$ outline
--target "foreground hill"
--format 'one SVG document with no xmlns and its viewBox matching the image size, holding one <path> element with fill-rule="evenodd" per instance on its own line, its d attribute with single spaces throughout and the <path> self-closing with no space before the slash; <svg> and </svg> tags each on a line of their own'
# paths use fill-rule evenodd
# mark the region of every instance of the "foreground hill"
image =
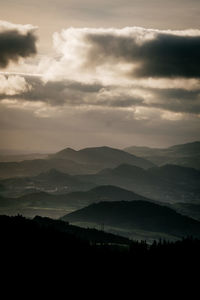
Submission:
<svg viewBox="0 0 200 300">
<path fill-rule="evenodd" d="M 27 219 L 21 216 L 10 217 L 6 216 L 0 215 L 0 232 L 2 241 L 7 238 L 7 242 L 17 242 L 17 245 L 15 245 L 15 252 L 19 246 L 20 248 L 20 243 L 24 244 L 25 248 L 30 242 L 33 248 L 32 250 L 34 255 L 35 255 L 34 251 L 35 247 L 40 251 L 44 245 L 50 248 L 45 249 L 49 252 L 53 247 L 55 251 L 57 247 L 61 246 L 59 242 L 62 242 L 63 246 L 67 246 L 68 250 L 65 247 L 66 254 L 72 250 L 77 251 L 79 247 L 84 251 L 84 247 L 88 248 L 90 244 L 102 243 L 109 244 L 130 245 L 131 241 L 127 238 L 94 229 L 87 229 L 71 225 L 67 223 L 60 220 L 53 220 L 49 218 L 44 218 L 37 216 L 33 219 Z M 62 252 L 65 249 L 58 249 Z M 2 247 L 5 246 L 2 242 Z"/>
<path fill-rule="evenodd" d="M 87 277 L 87 282 L 90 274 L 94 277 L 94 281 L 101 276 L 109 275 L 107 279 L 110 285 L 110 276 L 120 280 L 119 284 L 127 273 L 130 278 L 130 270 L 134 270 L 136 276 L 140 275 L 139 279 L 144 279 L 145 272 L 151 270 L 151 274 L 164 274 L 167 270 L 172 271 L 184 270 L 184 276 L 187 276 L 186 267 L 195 266 L 198 268 L 200 243 L 199 240 L 188 239 L 172 243 L 161 242 L 150 245 L 144 242 L 137 242 L 131 241 L 126 238 L 91 229 L 85 229 L 70 225 L 66 222 L 37 217 L 31 220 L 18 216 L 14 217 L 0 216 L 1 254 L 5 263 L 5 269 L 2 261 L 2 270 L 4 274 L 10 274 L 11 270 L 14 277 L 15 283 L 19 275 L 19 268 L 22 272 L 20 274 L 20 280 L 28 277 L 28 281 L 30 281 L 30 275 L 37 273 L 43 285 L 45 279 L 53 279 L 52 283 L 53 285 L 55 280 L 64 276 L 64 281 L 71 279 L 82 281 L 85 275 L 85 270 L 90 271 Z M 189 272 L 190 276 L 194 273 L 192 268 Z M 147 275 L 149 282 L 149 272 Z M 134 278 L 132 274 L 131 279 Z"/>
<path fill-rule="evenodd" d="M 63 150 L 55 154 L 49 155 L 47 159 L 40 159 L 26 160 L 19 162 L 0 162 L 0 178 L 7 178 L 19 176 L 35 176 L 40 174 L 40 173 L 49 171 L 51 169 L 57 169 L 58 171 L 67 173 L 71 175 L 76 174 L 94 173 L 108 167 L 114 167 L 120 164 L 125 163 L 138 166 L 146 169 L 154 166 L 154 164 L 145 159 L 138 157 L 121 150 L 107 147 L 99 147 L 95 148 L 88 148 L 77 151 L 69 148 Z"/>
<path fill-rule="evenodd" d="M 113 169 L 106 169 L 94 175 L 77 176 L 80 180 L 84 181 L 84 180 L 95 183 L 97 185 L 103 185 L 107 184 L 116 186 L 133 191 L 148 198 L 164 202 L 193 202 L 195 203 L 200 201 L 200 171 L 194 169 L 181 167 L 172 165 L 168 165 L 161 167 L 151 168 L 147 170 L 137 167 L 125 164 L 123 164 Z"/>
<path fill-rule="evenodd" d="M 91 223 L 99 225 L 104 224 L 105 228 L 119 230 L 122 234 L 124 229 L 125 234 L 131 236 L 131 232 L 137 230 L 146 232 L 146 236 L 148 239 L 148 232 L 151 233 L 156 232 L 161 234 L 167 234 L 176 238 L 186 237 L 189 236 L 200 237 L 200 223 L 188 217 L 181 215 L 170 208 L 145 201 L 134 201 L 130 202 L 124 201 L 118 202 L 103 202 L 91 205 L 87 207 L 71 213 L 63 217 L 62 220 L 63 220 L 75 223 L 79 222 L 82 225 Z"/>
<path fill-rule="evenodd" d="M 200 142 L 198 141 L 196 142 L 183 144 L 161 149 L 157 148 L 141 147 L 133 146 L 123 149 L 127 152 L 138 156 L 149 160 L 154 163 L 158 165 L 170 164 L 174 164 L 182 166 L 200 169 Z"/>
</svg>

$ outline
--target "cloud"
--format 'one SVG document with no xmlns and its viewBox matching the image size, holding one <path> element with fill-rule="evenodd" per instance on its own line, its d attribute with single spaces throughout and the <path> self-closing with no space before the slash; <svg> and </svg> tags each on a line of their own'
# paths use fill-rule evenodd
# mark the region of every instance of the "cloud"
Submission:
<svg viewBox="0 0 200 300">
<path fill-rule="evenodd" d="M 87 34 L 87 40 L 91 46 L 88 55 L 88 65 L 99 65 L 103 64 L 107 61 L 111 61 L 113 64 L 116 61 L 120 61 L 129 63 L 133 65 L 133 69 L 130 73 L 131 76 L 136 77 L 175 77 L 196 78 L 200 78 L 200 36 L 185 36 L 158 32 L 153 34 L 152 38 L 144 38 L 137 41 L 137 37 L 132 37 L 118 36 L 111 34 Z"/>
<path fill-rule="evenodd" d="M 113 110 L 113 115 L 122 115 L 130 117 L 137 121 L 144 121 L 146 125 L 153 119 L 158 118 L 163 121 L 174 122 L 188 119 L 188 115 L 198 118 L 200 114 L 200 80 L 196 74 L 194 78 L 185 73 L 187 68 L 187 61 L 193 70 L 199 63 L 194 64 L 195 58 L 199 55 L 193 47 L 200 38 L 200 30 L 164 31 L 132 27 L 121 29 L 104 29 L 86 28 L 80 29 L 70 28 L 54 35 L 54 44 L 56 51 L 56 55 L 41 60 L 37 69 L 33 65 L 34 73 L 43 73 L 39 76 L 13 75 L 5 75 L 0 85 L 0 98 L 2 106 L 13 109 L 26 111 L 30 110 L 38 117 L 52 118 L 54 114 L 58 114 L 63 110 L 66 114 L 73 109 L 77 110 L 94 111 L 97 115 L 100 110 L 108 111 Z M 183 58 L 187 53 L 188 57 L 183 66 L 179 65 L 179 56 Z M 170 65 L 174 75 L 168 73 L 167 68 L 162 68 L 159 64 Z M 156 76 L 149 76 L 153 69 Z M 175 73 L 182 72 L 182 78 Z M 183 54 L 178 52 L 182 46 Z M 172 59 L 175 62 L 172 67 Z M 140 71 L 146 75 L 139 74 Z"/>
<path fill-rule="evenodd" d="M 147 93 L 138 89 L 127 90 L 122 87 L 112 86 L 104 86 L 98 83 L 88 84 L 68 80 L 44 82 L 42 78 L 35 76 L 26 76 L 26 78 L 18 76 L 8 76 L 7 79 L 4 78 L 5 83 L 2 88 L 0 83 L 0 101 L 6 100 L 8 101 L 3 103 L 13 103 L 7 100 L 16 100 L 22 103 L 23 101 L 32 103 L 35 102 L 42 102 L 54 107 L 65 106 L 74 106 L 85 107 L 90 106 L 125 108 L 141 105 Z M 9 82 L 13 82 L 13 84 L 8 88 Z"/>
<path fill-rule="evenodd" d="M 10 23 L 2 21 L 0 21 L 0 68 L 6 68 L 11 61 L 16 62 L 21 58 L 25 58 L 30 56 L 36 54 L 37 50 L 36 49 L 36 41 L 37 39 L 35 35 L 35 29 L 37 28 L 30 25 L 17 25 Z"/>
<path fill-rule="evenodd" d="M 66 80 L 60 81 L 54 81 L 44 82 L 42 77 L 34 76 L 11 76 L 0 75 L 4 80 L 0 85 L 0 100 L 9 99 L 15 99 L 20 101 L 37 102 L 43 102 L 49 105 L 54 106 L 62 106 L 65 104 L 72 106 L 77 106 L 86 105 L 88 101 L 95 104 L 95 98 L 98 93 L 103 87 L 103 86 L 97 83 L 91 84 L 85 84 L 78 82 Z M 12 81 L 13 84 L 9 86 Z"/>
<path fill-rule="evenodd" d="M 144 106 L 151 108 L 158 108 L 168 112 L 181 113 L 187 114 L 200 115 L 200 89 L 191 90 L 179 89 L 180 88 L 157 89 L 153 88 L 155 89 L 149 89 L 149 90 L 152 94 L 151 100 L 144 102 Z"/>
<path fill-rule="evenodd" d="M 152 78 L 159 79 L 163 78 L 170 79 L 200 79 L 200 30 L 185 30 L 179 31 L 165 30 L 147 29 L 135 27 L 127 27 L 121 29 L 107 28 L 109 29 L 97 28 L 70 28 L 54 34 L 53 38 L 55 50 L 57 54 L 57 58 L 47 60 L 41 64 L 41 69 L 45 70 L 44 75 L 47 80 L 59 80 L 62 78 L 88 82 L 98 81 L 104 84 L 113 84 L 113 82 L 129 83 L 133 80 L 140 80 L 144 78 Z"/>
<path fill-rule="evenodd" d="M 3 95 L 3 97 L 10 96 L 12 96 L 24 93 L 30 90 L 31 88 L 31 86 L 29 85 L 24 77 L 17 75 L 5 76 L 7 75 L 0 74 L 0 95 Z"/>
<path fill-rule="evenodd" d="M 144 118 L 144 111 L 149 119 L 148 109 L 158 109 L 175 113 L 192 114 L 200 115 L 200 89 L 186 90 L 182 88 L 161 88 L 143 87 L 135 85 L 129 86 L 129 88 L 117 85 L 105 86 L 98 83 L 89 84 L 66 80 L 44 82 L 41 77 L 27 76 L 26 78 L 18 76 L 8 76 L 7 79 L 2 75 L 3 79 L 0 84 L 0 100 L 10 105 L 11 104 L 28 107 L 28 102 L 31 108 L 32 107 L 38 108 L 37 104 L 33 104 L 34 102 L 43 103 L 42 108 L 45 105 L 49 107 L 62 107 L 66 106 L 71 107 L 99 107 L 106 108 L 131 109 L 133 110 L 137 108 L 137 112 L 142 112 L 142 118 Z"/>
</svg>

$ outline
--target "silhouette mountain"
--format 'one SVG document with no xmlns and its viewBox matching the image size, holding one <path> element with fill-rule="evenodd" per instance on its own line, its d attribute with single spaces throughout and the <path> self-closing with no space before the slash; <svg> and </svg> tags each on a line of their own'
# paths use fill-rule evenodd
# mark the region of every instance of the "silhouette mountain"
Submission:
<svg viewBox="0 0 200 300">
<path fill-rule="evenodd" d="M 118 202 L 103 202 L 94 204 L 71 213 L 63 217 L 61 219 L 70 222 L 75 222 L 99 224 L 103 224 L 110 227 L 124 229 L 130 232 L 133 230 L 142 230 L 152 232 L 158 232 L 172 235 L 179 238 L 189 236 L 200 237 L 200 223 L 188 217 L 181 215 L 168 207 L 145 201 L 133 201 L 129 202 L 125 201 L 120 201 Z"/>
<path fill-rule="evenodd" d="M 123 149 L 127 152 L 138 156 L 149 160 L 155 164 L 160 165 L 169 164 L 173 164 L 188 167 L 199 169 L 200 169 L 200 141 L 178 145 L 173 146 L 168 148 L 157 148 L 141 147 L 133 146 Z"/>
</svg>

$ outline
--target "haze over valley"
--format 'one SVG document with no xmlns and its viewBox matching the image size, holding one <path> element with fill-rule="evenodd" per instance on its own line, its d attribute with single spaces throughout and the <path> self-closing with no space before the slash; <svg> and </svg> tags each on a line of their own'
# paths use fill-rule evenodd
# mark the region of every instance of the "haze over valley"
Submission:
<svg viewBox="0 0 200 300">
<path fill-rule="evenodd" d="M 1 214 L 15 215 L 20 214 L 31 218 L 37 215 L 58 218 L 68 219 L 67 215 L 85 208 L 96 203 L 110 203 L 111 207 L 118 201 L 120 206 L 127 202 L 135 202 L 136 207 L 129 209 L 135 211 L 137 206 L 143 203 L 142 210 L 155 210 L 154 222 L 157 217 L 161 218 L 158 207 L 165 209 L 167 217 L 169 208 L 174 214 L 173 218 L 179 222 L 180 214 L 195 220 L 200 222 L 200 215 L 198 206 L 200 206 L 200 171 L 198 167 L 199 149 L 200 142 L 195 142 L 163 149 L 155 149 L 143 148 L 143 153 L 140 148 L 132 147 L 124 150 L 107 147 L 101 147 L 87 148 L 77 151 L 70 148 L 66 148 L 54 154 L 50 154 L 40 159 L 31 156 L 31 160 L 24 160 L 16 162 L 1 162 L 0 199 L 0 210 Z M 69 220 L 84 227 L 101 228 L 102 224 L 105 224 L 105 230 L 133 238 L 146 239 L 151 241 L 155 238 L 166 237 L 173 240 L 184 236 L 184 230 L 178 233 L 176 228 L 164 231 L 158 221 L 153 228 L 148 221 L 145 227 L 129 226 L 125 230 L 121 224 L 117 224 L 118 214 L 114 224 L 106 224 L 104 217 L 95 220 L 95 216 L 81 219 L 73 219 L 69 216 Z M 175 160 L 170 164 L 161 164 L 149 159 L 145 151 L 154 153 L 168 162 L 170 152 Z M 164 218 L 167 227 L 171 223 L 170 219 Z M 193 231 L 186 231 L 185 236 L 192 235 Z M 141 221 L 147 217 L 137 214 Z M 96 206 L 97 214 L 101 214 Z M 129 153 L 135 151 L 137 155 Z M 135 217 L 131 217 L 133 223 Z M 190 160 L 191 165 L 187 166 Z M 118 213 L 121 211 L 119 206 Z M 195 164 L 195 168 L 191 167 Z"/>
<path fill-rule="evenodd" d="M 27 286 L 20 274 L 24 274 L 32 285 L 28 292 L 34 292 L 41 274 L 43 287 L 44 281 L 49 276 L 47 292 L 54 286 L 53 274 L 58 277 L 62 274 L 65 283 L 59 282 L 59 290 L 63 285 L 69 294 L 70 280 L 78 287 L 74 291 L 82 291 L 77 278 L 88 279 L 84 287 L 93 288 L 91 277 L 99 283 L 97 291 L 106 290 L 105 285 L 117 276 L 121 284 L 115 282 L 115 289 L 122 286 L 125 292 L 130 279 L 132 292 L 137 287 L 133 274 L 141 281 L 143 290 L 149 291 L 144 281 L 145 276 L 154 280 L 152 287 L 159 286 L 159 282 L 153 275 L 154 271 L 164 283 L 166 292 L 172 282 L 178 286 L 176 270 L 183 270 L 184 279 L 192 278 L 198 268 L 200 248 L 200 29 L 199 24 L 200 0 L 100 0 L 42 0 L 0 0 L 0 235 L 2 264 L 8 264 L 1 272 L 10 285 L 5 295 L 13 289 L 15 294 Z M 98 281 L 96 275 L 100 270 L 110 278 Z M 21 282 L 15 290 L 11 277 Z M 129 273 L 129 279 L 124 287 L 121 283 Z M 30 276 L 34 269 L 36 273 L 33 281 Z M 167 269 L 171 271 L 169 277 L 165 280 Z M 181 281 L 181 289 L 189 285 Z M 23 263 L 27 269 L 23 271 Z"/>
</svg>

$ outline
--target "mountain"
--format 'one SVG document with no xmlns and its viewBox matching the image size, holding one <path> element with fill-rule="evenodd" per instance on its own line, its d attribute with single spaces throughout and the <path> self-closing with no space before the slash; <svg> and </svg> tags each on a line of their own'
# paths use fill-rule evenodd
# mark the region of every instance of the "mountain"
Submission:
<svg viewBox="0 0 200 300">
<path fill-rule="evenodd" d="M 15 215 L 18 213 L 28 217 L 32 217 L 38 214 L 42 216 L 59 217 L 69 212 L 82 208 L 92 203 L 104 201 L 119 201 L 124 200 L 128 201 L 139 200 L 150 200 L 139 195 L 121 188 L 113 186 L 100 186 L 95 188 L 88 191 L 73 192 L 66 194 L 60 195 L 50 194 L 43 192 L 37 192 L 16 198 L 10 198 L 0 197 L 0 213 L 3 214 Z"/>
<path fill-rule="evenodd" d="M 146 169 L 154 166 L 154 164 L 145 159 L 132 155 L 124 151 L 117 149 L 106 147 L 99 147 L 95 148 L 87 148 L 77 151 L 67 148 L 57 153 L 50 155 L 45 159 L 40 159 L 26 160 L 18 162 L 0 162 L 0 178 L 23 177 L 35 176 L 40 174 L 40 173 L 49 171 L 51 169 L 55 169 L 61 172 L 67 173 L 71 175 L 78 174 L 86 174 L 95 173 L 105 168 L 114 167 L 120 164 L 125 163 L 138 166 Z"/>
<path fill-rule="evenodd" d="M 118 149 L 107 147 L 94 147 L 92 148 L 87 148 L 77 151 L 70 148 L 67 148 L 53 155 L 50 155 L 49 158 L 58 159 L 66 159 L 74 161 L 77 163 L 82 164 L 95 165 L 97 170 L 104 169 L 102 168 L 109 167 L 113 167 L 123 163 L 125 163 L 141 167 L 142 168 L 147 169 L 154 166 L 153 165 L 152 163 L 144 159 L 139 158 L 124 151 Z"/>
<path fill-rule="evenodd" d="M 54 194 L 61 194 L 74 191 L 80 190 L 84 191 L 89 189 L 95 186 L 95 184 L 85 181 L 83 182 L 79 179 L 73 176 L 59 171 L 55 169 L 51 169 L 36 176 L 30 177 L 16 177 L 12 178 L 4 179 L 0 181 L 0 192 L 2 196 L 11 197 L 17 197 L 21 196 L 25 194 L 31 194 L 35 192 L 41 191 Z"/>
<path fill-rule="evenodd" d="M 185 186 L 190 187 L 196 189 L 200 191 L 200 171 L 192 168 L 190 168 L 174 165 L 165 165 L 158 168 L 151 168 L 148 172 L 148 173 L 161 178 L 167 182 L 175 183 L 180 185 L 184 189 Z"/>
<path fill-rule="evenodd" d="M 122 234 L 123 230 L 131 236 L 131 231 L 145 231 L 148 237 L 148 232 L 150 233 L 154 232 L 162 234 L 167 234 L 174 237 L 179 238 L 190 236 L 200 237 L 200 223 L 188 217 L 182 215 L 167 207 L 145 201 L 133 201 L 129 202 L 125 201 L 121 201 L 117 202 L 102 202 L 94 204 L 71 213 L 63 217 L 61 219 L 72 223 L 89 224 L 98 224 L 96 225 L 104 224 L 105 228 L 119 229 Z"/>
<path fill-rule="evenodd" d="M 74 190 L 83 190 L 81 191 L 87 190 L 92 187 L 94 187 L 94 184 L 87 182 L 83 182 L 79 179 L 74 176 L 59 171 L 55 169 L 50 169 L 50 170 L 44 173 L 42 173 L 32 179 L 33 182 L 39 187 L 44 188 L 45 185 L 46 187 L 46 192 L 63 193 L 70 192 Z"/>
<path fill-rule="evenodd" d="M 140 147 L 134 146 L 126 148 L 123 150 L 125 151 L 132 154 L 146 159 L 158 165 L 171 164 L 200 169 L 200 141 L 178 145 L 173 146 L 168 148 L 158 148 Z"/>
<path fill-rule="evenodd" d="M 154 167 L 147 170 L 131 165 L 123 164 L 113 168 L 107 168 L 95 174 L 75 175 L 70 175 L 54 169 L 44 172 L 36 176 L 28 177 L 20 177 L 4 179 L 0 181 L 0 195 L 7 197 L 19 197 L 26 194 L 32 194 L 40 192 L 57 195 L 81 191 L 87 191 L 98 186 L 115 186 L 133 192 L 149 199 L 153 199 L 157 201 L 174 203 L 175 202 L 179 202 L 200 203 L 200 170 L 173 165 L 166 165 L 159 167 Z M 113 193 L 113 201 L 120 191 L 112 191 L 111 187 L 109 192 L 103 194 L 110 195 Z M 118 200 L 126 200 L 125 197 Z M 93 193 L 92 197 L 97 198 Z"/>
<path fill-rule="evenodd" d="M 146 200 L 150 200 L 142 196 L 130 191 L 114 186 L 105 185 L 103 186 L 98 186 L 88 191 L 82 192 L 81 191 L 77 192 L 73 192 L 66 195 L 65 196 L 67 200 L 68 205 L 78 208 L 81 208 L 86 206 L 92 203 L 95 203 L 105 201 L 110 201 L 108 202 L 116 201 L 120 201 L 125 200 L 125 201 Z"/>
<path fill-rule="evenodd" d="M 172 205 L 171 204 L 171 209 L 172 208 L 183 215 L 189 216 L 190 217 L 196 220 L 200 221 L 200 204 L 183 203 L 176 203 Z"/>
<path fill-rule="evenodd" d="M 172 165 L 168 165 L 160 167 L 155 167 L 147 170 L 131 165 L 124 164 L 112 169 L 105 169 L 94 175 L 85 175 L 77 176 L 80 180 L 92 182 L 97 185 L 114 185 L 134 192 L 148 198 L 163 202 L 191 202 L 196 203 L 200 201 L 200 171 L 194 169 L 181 167 Z"/>
<path fill-rule="evenodd" d="M 82 165 L 75 162 L 69 160 L 57 159 L 38 159 L 34 160 L 27 160 L 20 162 L 0 162 L 0 178 L 4 179 L 7 178 L 19 177 L 34 176 L 39 175 L 40 173 L 49 171 L 51 169 L 56 169 L 62 172 L 65 172 L 71 174 L 71 175 L 76 174 L 80 174 L 91 173 L 91 169 L 90 167 L 86 165 Z"/>
<path fill-rule="evenodd" d="M 0 162 L 20 162 L 26 160 L 27 160 L 44 159 L 48 157 L 48 154 L 33 153 L 31 154 L 7 154 L 3 153 L 5 154 L 0 154 Z"/>
</svg>

